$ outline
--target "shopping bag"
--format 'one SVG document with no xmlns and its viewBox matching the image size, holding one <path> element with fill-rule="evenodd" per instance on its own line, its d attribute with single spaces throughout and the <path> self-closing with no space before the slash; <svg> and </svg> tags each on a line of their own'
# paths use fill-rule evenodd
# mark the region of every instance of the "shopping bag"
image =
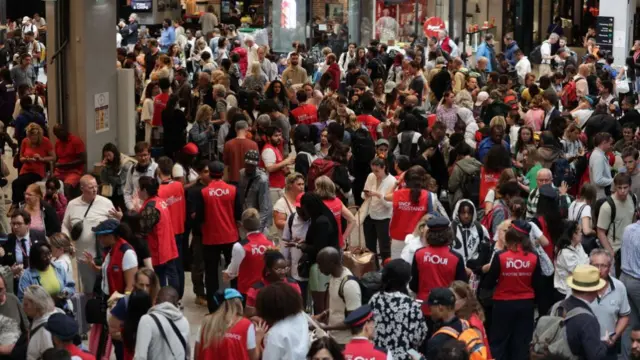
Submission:
<svg viewBox="0 0 640 360">
<path fill-rule="evenodd" d="M 362 223 L 367 216 L 361 216 L 361 211 L 368 211 L 368 199 L 359 210 L 355 213 L 356 221 L 356 227 L 355 231 L 357 231 L 356 242 L 354 243 L 354 237 L 350 236 L 347 240 L 346 248 L 343 254 L 343 264 L 351 271 L 353 275 L 360 278 L 366 273 L 377 270 L 377 258 L 374 252 L 371 252 L 362 242 Z"/>
</svg>

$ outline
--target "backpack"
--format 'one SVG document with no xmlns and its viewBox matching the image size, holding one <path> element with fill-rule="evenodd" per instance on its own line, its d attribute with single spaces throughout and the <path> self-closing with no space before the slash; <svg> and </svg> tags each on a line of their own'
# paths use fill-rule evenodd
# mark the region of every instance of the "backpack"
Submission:
<svg viewBox="0 0 640 360">
<path fill-rule="evenodd" d="M 486 228 L 489 234 L 489 238 L 493 240 L 493 238 L 494 234 L 492 233 L 493 215 L 497 208 L 500 208 L 505 209 L 506 207 L 499 203 L 495 205 L 494 205 L 492 209 L 488 212 L 485 213 L 480 223 L 480 224 Z"/>
<path fill-rule="evenodd" d="M 541 47 L 542 45 L 543 44 L 536 46 L 530 53 L 528 58 L 531 63 L 531 64 L 535 64 L 538 65 L 542 63 Z"/>
<path fill-rule="evenodd" d="M 462 324 L 462 331 L 460 332 L 449 326 L 445 326 L 436 331 L 433 336 L 440 334 L 445 334 L 465 344 L 465 346 L 469 354 L 469 360 L 488 360 L 488 351 L 482 339 L 477 330 L 470 326 L 469 322 L 465 320 L 460 320 Z"/>
<path fill-rule="evenodd" d="M 572 353 L 568 343 L 565 322 L 574 317 L 583 314 L 594 316 L 590 311 L 581 307 L 577 307 L 566 313 L 563 308 L 564 300 L 557 303 L 553 306 L 549 315 L 544 315 L 539 318 L 530 345 L 530 355 L 532 360 L 544 359 L 551 354 L 559 355 L 567 359 L 575 360 L 580 359 Z"/>
<path fill-rule="evenodd" d="M 576 84 L 576 80 L 571 80 L 564 86 L 563 90 L 563 94 L 561 97 L 561 102 L 564 108 L 570 109 L 576 107 L 578 103 L 577 94 Z"/>
<path fill-rule="evenodd" d="M 351 280 L 356 281 L 360 289 L 361 297 L 361 304 L 367 304 L 373 295 L 379 291 L 382 287 L 381 273 L 373 271 L 367 273 L 360 279 L 353 275 L 349 275 L 342 280 L 339 287 L 338 294 L 341 299 L 345 302 L 344 293 L 344 286 L 347 282 Z"/>
<path fill-rule="evenodd" d="M 573 186 L 577 184 L 579 179 L 576 175 L 574 168 L 572 168 L 566 158 L 559 158 L 554 160 L 552 164 L 550 169 L 553 175 L 553 183 L 555 187 L 560 187 L 563 181 L 567 183 L 568 186 Z"/>
<path fill-rule="evenodd" d="M 377 64 L 376 68 L 376 72 L 371 74 L 370 78 L 381 78 L 386 81 L 387 76 L 386 71 L 386 67 L 383 63 L 379 58 L 375 58 L 370 61 Z"/>
<path fill-rule="evenodd" d="M 351 140 L 351 145 L 353 156 L 353 161 L 359 163 L 364 163 L 368 166 L 371 161 L 376 155 L 375 143 L 372 138 L 370 132 L 366 129 L 360 128 L 353 133 Z"/>
<path fill-rule="evenodd" d="M 611 209 L 610 214 L 610 218 L 611 220 L 609 226 L 606 230 L 606 233 L 608 233 L 612 226 L 615 234 L 616 205 L 611 196 L 608 196 L 604 198 L 598 199 L 592 209 L 592 218 L 593 224 L 597 224 L 598 222 L 599 213 L 603 204 L 608 203 Z M 632 199 L 634 207 L 634 212 L 637 207 L 638 199 L 634 193 L 630 192 L 629 195 Z"/>
<path fill-rule="evenodd" d="M 304 56 L 302 59 L 302 64 L 301 62 L 302 67 L 306 70 L 308 76 L 312 76 L 315 72 L 315 67 L 316 61 L 315 63 L 311 56 Z"/>
<path fill-rule="evenodd" d="M 480 203 L 480 185 L 481 181 L 480 172 L 480 168 L 471 174 L 466 173 L 458 164 L 456 164 L 460 169 L 463 173 L 463 178 L 462 183 L 460 186 L 462 193 L 464 199 L 468 199 L 477 207 Z"/>
<path fill-rule="evenodd" d="M 336 165 L 336 163 L 330 160 L 326 159 L 315 159 L 311 164 L 307 176 L 307 191 L 315 191 L 315 180 L 321 176 L 326 176 L 332 179 L 333 175 Z"/>
</svg>

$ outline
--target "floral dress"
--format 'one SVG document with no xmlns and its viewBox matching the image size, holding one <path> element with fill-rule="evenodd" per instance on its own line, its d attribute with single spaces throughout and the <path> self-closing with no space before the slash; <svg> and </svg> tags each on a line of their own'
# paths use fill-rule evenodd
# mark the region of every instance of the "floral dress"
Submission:
<svg viewBox="0 0 640 360">
<path fill-rule="evenodd" d="M 394 359 L 399 360 L 412 360 L 412 357 L 406 352 L 411 349 L 418 349 L 427 336 L 427 326 L 419 304 L 414 301 L 409 295 L 399 292 L 378 292 L 371 297 L 369 304 L 373 309 L 376 326 L 376 335 L 374 340 L 374 344 L 379 347 L 384 348 L 392 353 Z"/>
</svg>

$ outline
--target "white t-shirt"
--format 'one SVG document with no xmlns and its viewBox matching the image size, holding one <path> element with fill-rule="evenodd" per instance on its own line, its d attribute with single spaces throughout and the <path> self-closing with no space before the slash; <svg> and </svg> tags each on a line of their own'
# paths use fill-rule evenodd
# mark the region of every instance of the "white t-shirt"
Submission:
<svg viewBox="0 0 640 360">
<path fill-rule="evenodd" d="M 141 112 L 141 120 L 143 121 L 147 121 L 151 122 L 153 118 L 154 106 L 153 100 L 152 98 L 148 98 L 143 101 Z"/>
<path fill-rule="evenodd" d="M 265 335 L 264 342 L 264 350 L 262 356 L 262 360 L 294 360 L 305 359 L 309 349 L 309 332 L 307 319 L 303 311 L 295 315 L 290 316 L 274 324 Z"/>
<path fill-rule="evenodd" d="M 591 207 L 584 202 L 576 200 L 576 201 L 572 202 L 568 210 L 568 219 L 574 221 L 580 222 L 582 218 L 586 217 L 590 218 L 592 217 L 591 212 Z M 580 215 L 580 211 L 583 206 L 582 212 Z M 577 218 L 580 216 L 580 219 Z"/>
<path fill-rule="evenodd" d="M 137 257 L 135 252 L 132 248 L 124 252 L 122 263 L 122 269 L 123 277 L 125 271 L 129 270 L 138 266 Z M 106 294 L 111 294 L 108 283 L 107 270 L 109 266 L 110 262 L 110 253 L 105 258 L 101 269 L 102 273 L 102 291 Z"/>
<path fill-rule="evenodd" d="M 408 264 L 412 265 L 413 259 L 416 251 L 424 246 L 419 236 L 415 236 L 412 234 L 410 234 L 405 237 L 405 245 L 403 249 L 401 254 L 401 258 L 407 262 Z"/>
<path fill-rule="evenodd" d="M 367 178 L 364 186 L 364 190 L 376 192 L 381 194 L 383 198 L 377 197 L 371 197 L 369 208 L 369 216 L 374 220 L 382 220 L 391 218 L 393 209 L 393 203 L 384 199 L 384 195 L 393 187 L 394 187 L 396 182 L 395 177 L 389 174 L 382 180 L 378 186 L 376 186 L 377 180 L 375 174 L 370 173 Z"/>
<path fill-rule="evenodd" d="M 288 203 L 288 200 L 283 196 L 277 200 L 273 206 L 273 210 L 279 213 L 284 214 L 285 214 L 287 218 L 288 218 L 291 213 L 295 212 L 295 204 Z"/>
<path fill-rule="evenodd" d="M 270 166 L 276 164 L 276 155 L 273 149 L 269 148 L 265 148 L 267 149 L 264 149 L 261 155 L 263 162 L 265 166 Z"/>
<path fill-rule="evenodd" d="M 486 202 L 490 202 L 492 204 L 494 204 L 495 200 L 495 190 L 493 189 L 489 189 L 487 193 L 484 200 L 485 204 Z"/>
<path fill-rule="evenodd" d="M 351 271 L 345 267 L 341 276 L 337 278 L 332 276 L 330 277 L 328 290 L 329 292 L 329 311 L 328 324 L 331 325 L 343 323 L 345 318 L 345 311 L 353 311 L 361 306 L 361 297 L 360 286 L 356 281 L 346 280 L 342 286 L 342 298 L 339 293 L 340 287 L 345 277 L 352 275 Z M 341 345 L 347 344 L 352 339 L 352 334 L 350 330 L 337 330 L 330 332 L 332 337 Z"/>
</svg>

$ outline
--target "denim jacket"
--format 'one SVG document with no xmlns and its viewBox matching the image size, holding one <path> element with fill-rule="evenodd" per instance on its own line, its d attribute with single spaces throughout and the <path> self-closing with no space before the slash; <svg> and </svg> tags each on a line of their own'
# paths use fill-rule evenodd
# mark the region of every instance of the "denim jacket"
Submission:
<svg viewBox="0 0 640 360">
<path fill-rule="evenodd" d="M 17 296 L 22 303 L 24 294 L 24 289 L 31 285 L 41 285 L 40 280 L 40 275 L 38 270 L 31 268 L 26 269 L 20 279 L 18 289 Z M 67 278 L 67 274 L 65 270 L 59 265 L 55 263 L 49 264 L 54 268 L 58 281 L 60 282 L 61 292 L 66 292 L 70 295 L 75 294 L 75 283 L 73 279 Z"/>
</svg>

